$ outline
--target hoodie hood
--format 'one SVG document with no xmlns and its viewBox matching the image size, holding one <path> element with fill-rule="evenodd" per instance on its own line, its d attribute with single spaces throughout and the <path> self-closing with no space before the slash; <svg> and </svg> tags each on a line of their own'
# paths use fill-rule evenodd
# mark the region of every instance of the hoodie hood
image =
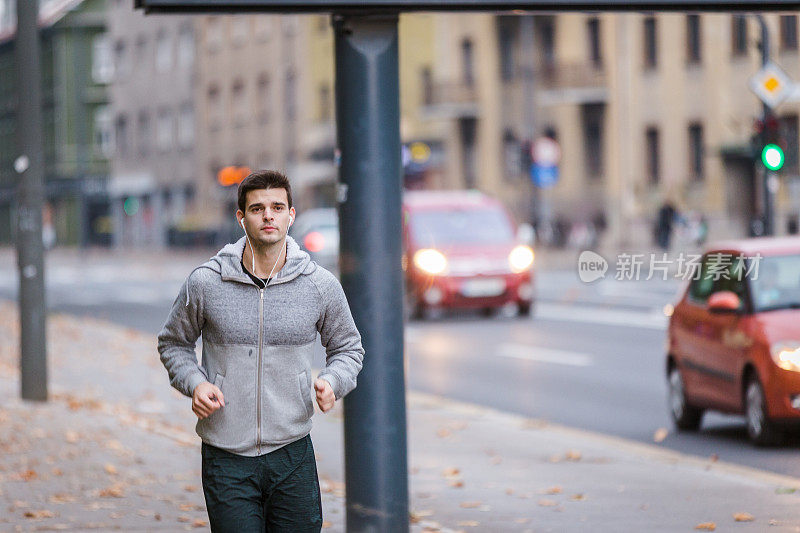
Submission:
<svg viewBox="0 0 800 533">
<path fill-rule="evenodd" d="M 243 270 L 241 264 L 246 243 L 246 238 L 242 237 L 237 242 L 228 244 L 206 263 L 202 267 L 209 268 L 220 274 L 224 281 L 236 281 L 248 284 L 253 284 L 252 280 Z M 292 237 L 286 236 L 286 243 L 287 250 L 286 262 L 279 272 L 275 275 L 270 285 L 288 282 L 302 274 L 309 274 L 316 270 L 316 264 L 311 259 L 308 253 L 302 250 Z"/>
</svg>

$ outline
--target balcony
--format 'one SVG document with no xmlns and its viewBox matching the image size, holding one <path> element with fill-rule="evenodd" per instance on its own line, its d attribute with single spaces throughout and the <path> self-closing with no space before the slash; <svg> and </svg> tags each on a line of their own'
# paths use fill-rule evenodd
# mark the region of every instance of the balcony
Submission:
<svg viewBox="0 0 800 533">
<path fill-rule="evenodd" d="M 561 63 L 537 67 L 535 74 L 535 82 L 539 89 L 539 104 L 546 106 L 551 105 L 574 104 L 607 103 L 608 98 L 607 77 L 603 68 L 594 63 L 586 62 L 584 63 Z"/>
<path fill-rule="evenodd" d="M 427 119 L 449 119 L 477 117 L 479 113 L 479 100 L 477 88 L 475 83 L 467 83 L 463 81 L 447 81 L 445 82 L 436 82 L 423 87 L 423 95 L 421 110 L 423 117 Z"/>
</svg>

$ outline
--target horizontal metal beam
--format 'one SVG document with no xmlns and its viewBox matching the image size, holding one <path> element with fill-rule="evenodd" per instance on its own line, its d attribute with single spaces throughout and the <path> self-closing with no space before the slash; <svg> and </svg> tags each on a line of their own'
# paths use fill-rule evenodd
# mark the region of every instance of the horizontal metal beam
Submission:
<svg viewBox="0 0 800 533">
<path fill-rule="evenodd" d="M 567 11 L 594 12 L 598 11 L 639 12 L 665 11 L 674 12 L 716 12 L 789 11 L 800 9 L 800 0 L 772 0 L 768 2 L 749 0 L 716 1 L 704 0 L 697 1 L 679 0 L 668 2 L 661 0 L 643 0 L 625 1 L 605 0 L 594 2 L 582 0 L 542 0 L 538 1 L 480 0 L 457 0 L 434 2 L 427 0 L 367 0 L 363 2 L 346 2 L 342 0 L 134 0 L 135 6 L 151 13 L 241 13 L 249 12 L 278 13 L 316 13 L 380 12 L 449 11 L 468 12 L 525 11 L 548 12 Z"/>
</svg>

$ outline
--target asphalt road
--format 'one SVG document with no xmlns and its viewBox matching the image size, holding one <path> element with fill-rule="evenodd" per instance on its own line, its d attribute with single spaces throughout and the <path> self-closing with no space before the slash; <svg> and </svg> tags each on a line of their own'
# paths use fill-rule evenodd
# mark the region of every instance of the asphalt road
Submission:
<svg viewBox="0 0 800 533">
<path fill-rule="evenodd" d="M 659 445 L 703 457 L 717 456 L 721 460 L 800 477 L 800 455 L 797 437 L 780 448 L 758 449 L 748 443 L 742 417 L 707 414 L 700 433 L 675 433 L 668 418 L 663 358 L 666 320 L 660 309 L 672 299 L 678 288 L 677 283 L 604 281 L 590 286 L 580 283 L 573 272 L 541 273 L 538 282 L 540 300 L 535 317 L 527 319 L 503 316 L 487 319 L 467 312 L 426 322 L 414 322 L 406 328 L 407 380 L 411 389 L 651 444 L 660 427 L 670 431 Z M 78 260 L 48 267 L 48 306 L 50 311 L 98 317 L 154 334 L 160 329 L 181 283 L 196 258 L 187 256 L 165 268 L 138 267 L 134 261 L 105 263 L 95 257 L 91 267 L 72 265 Z M 0 257 L 0 298 L 13 299 L 16 293 L 16 272 Z M 325 357 L 321 348 L 316 358 L 321 365 Z"/>
</svg>

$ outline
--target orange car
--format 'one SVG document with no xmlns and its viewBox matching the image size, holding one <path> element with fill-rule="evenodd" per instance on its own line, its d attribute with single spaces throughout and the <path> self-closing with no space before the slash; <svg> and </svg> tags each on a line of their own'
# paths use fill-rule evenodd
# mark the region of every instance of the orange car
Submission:
<svg viewBox="0 0 800 533">
<path fill-rule="evenodd" d="M 708 409 L 745 415 L 749 437 L 758 445 L 778 443 L 789 426 L 800 421 L 800 238 L 778 238 L 770 237 L 719 243 L 706 251 L 670 318 L 667 363 L 670 411 L 677 429 L 694 430 L 699 428 L 703 412 Z"/>
</svg>

